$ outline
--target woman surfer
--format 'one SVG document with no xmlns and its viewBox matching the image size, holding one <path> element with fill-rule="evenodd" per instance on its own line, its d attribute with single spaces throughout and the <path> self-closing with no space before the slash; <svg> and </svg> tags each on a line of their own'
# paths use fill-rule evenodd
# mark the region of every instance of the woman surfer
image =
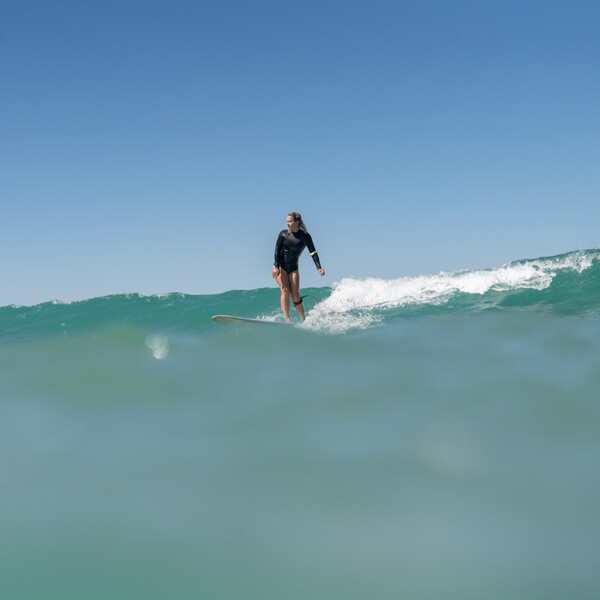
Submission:
<svg viewBox="0 0 600 600">
<path fill-rule="evenodd" d="M 287 217 L 287 230 L 282 230 L 277 237 L 272 275 L 276 280 L 281 290 L 281 304 L 285 321 L 290 323 L 289 308 L 290 295 L 301 320 L 304 321 L 305 315 L 301 297 L 299 292 L 300 286 L 298 267 L 298 260 L 305 247 L 307 247 L 320 275 L 324 276 L 325 272 L 321 265 L 311 236 L 306 229 L 300 214 L 296 212 L 290 212 Z"/>
</svg>

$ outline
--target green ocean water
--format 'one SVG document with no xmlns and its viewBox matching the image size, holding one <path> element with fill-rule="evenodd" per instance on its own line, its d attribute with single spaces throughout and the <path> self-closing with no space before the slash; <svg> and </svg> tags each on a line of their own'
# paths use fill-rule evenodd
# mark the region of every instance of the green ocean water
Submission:
<svg viewBox="0 0 600 600">
<path fill-rule="evenodd" d="M 596 599 L 600 594 L 598 543 L 600 536 L 600 250 L 591 250 L 517 262 L 491 269 L 393 279 L 347 278 L 328 288 L 304 290 L 309 314 L 305 325 L 228 327 L 212 322 L 212 314 L 230 314 L 279 321 L 277 289 L 260 289 L 205 296 L 174 294 L 159 296 L 120 295 L 72 303 L 0 308 L 0 599 L 303 598 L 569 598 Z"/>
</svg>

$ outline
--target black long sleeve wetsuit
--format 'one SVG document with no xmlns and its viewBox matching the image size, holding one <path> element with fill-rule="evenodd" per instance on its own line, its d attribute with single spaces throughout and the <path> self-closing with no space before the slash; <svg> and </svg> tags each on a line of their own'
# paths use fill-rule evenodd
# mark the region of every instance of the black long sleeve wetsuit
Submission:
<svg viewBox="0 0 600 600">
<path fill-rule="evenodd" d="M 311 236 L 308 232 L 301 230 L 294 233 L 287 230 L 282 230 L 279 234 L 276 242 L 274 262 L 275 267 L 280 267 L 289 274 L 298 270 L 298 259 L 306 246 L 308 249 L 317 269 L 322 269 L 320 261 Z"/>
</svg>

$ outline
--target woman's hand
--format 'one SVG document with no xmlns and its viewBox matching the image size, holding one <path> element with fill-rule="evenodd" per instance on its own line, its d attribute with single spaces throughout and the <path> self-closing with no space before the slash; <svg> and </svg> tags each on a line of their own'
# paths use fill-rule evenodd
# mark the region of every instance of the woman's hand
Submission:
<svg viewBox="0 0 600 600">
<path fill-rule="evenodd" d="M 318 273 L 322 276 L 326 275 L 325 274 L 325 270 L 323 268 L 319 268 L 321 269 L 318 269 Z"/>
<path fill-rule="evenodd" d="M 275 266 L 273 266 L 272 271 L 272 277 L 276 279 L 279 276 L 280 272 L 280 268 Z"/>
</svg>

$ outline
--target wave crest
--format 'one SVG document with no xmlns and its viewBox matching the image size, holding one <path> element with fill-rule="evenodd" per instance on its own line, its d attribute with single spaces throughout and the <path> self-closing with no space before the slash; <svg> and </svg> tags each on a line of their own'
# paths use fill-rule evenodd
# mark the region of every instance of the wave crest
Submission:
<svg viewBox="0 0 600 600">
<path fill-rule="evenodd" d="M 600 263 L 600 251 L 588 250 L 575 252 L 553 257 L 517 261 L 492 269 L 465 271 L 389 279 L 352 277 L 344 279 L 333 285 L 331 295 L 316 306 L 307 318 L 306 326 L 313 329 L 341 332 L 350 329 L 365 328 L 380 322 L 394 309 L 437 307 L 448 304 L 463 296 L 472 296 L 461 303 L 464 308 L 468 303 L 470 308 L 489 308 L 491 303 L 477 303 L 477 299 L 492 293 L 508 293 L 529 290 L 541 291 L 549 289 L 557 277 L 568 272 L 581 274 Z M 503 297 L 496 295 L 497 301 Z"/>
</svg>

